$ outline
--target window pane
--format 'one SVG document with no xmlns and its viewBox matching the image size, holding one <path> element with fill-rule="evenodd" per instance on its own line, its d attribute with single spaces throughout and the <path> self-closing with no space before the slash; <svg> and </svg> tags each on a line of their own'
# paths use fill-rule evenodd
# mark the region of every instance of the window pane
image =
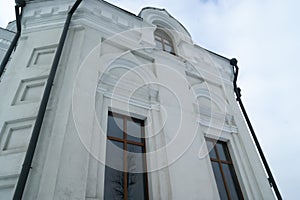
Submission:
<svg viewBox="0 0 300 200">
<path fill-rule="evenodd" d="M 142 199 L 140 200 L 146 199 L 146 174 L 144 173 L 134 173 L 137 172 L 144 172 L 145 168 L 144 167 L 144 162 L 143 147 L 141 146 L 134 145 L 128 144 L 127 147 L 128 151 L 127 156 L 128 172 L 129 170 L 128 177 L 128 199 L 136 200 L 137 199 Z"/>
<path fill-rule="evenodd" d="M 123 143 L 111 140 L 107 140 L 106 155 L 106 165 L 107 165 L 113 168 L 120 170 L 120 171 L 124 169 L 124 147 Z"/>
<path fill-rule="evenodd" d="M 128 173 L 128 199 L 131 200 L 142 200 L 146 199 L 146 174 L 142 173 Z"/>
<path fill-rule="evenodd" d="M 225 148 L 227 148 L 221 143 L 217 143 L 216 145 L 219 157 L 220 160 L 229 161 L 231 160 L 228 158 L 227 152 Z"/>
<path fill-rule="evenodd" d="M 129 120 L 127 120 L 127 140 L 132 141 L 138 142 L 142 142 L 142 126 L 141 122 L 137 121 Z"/>
<path fill-rule="evenodd" d="M 127 158 L 127 168 L 129 172 L 134 173 L 139 172 L 143 172 L 144 170 L 144 159 L 143 148 L 144 147 L 135 145 L 129 144 L 127 144 L 127 151 L 128 149 Z"/>
<path fill-rule="evenodd" d="M 161 36 L 159 36 L 155 35 L 155 40 L 160 41 L 161 41 Z"/>
<path fill-rule="evenodd" d="M 116 137 L 119 138 L 123 138 L 123 130 L 122 132 L 123 126 L 123 119 L 119 117 L 115 116 L 113 116 L 109 115 L 108 118 L 107 135 L 110 136 Z"/>
<path fill-rule="evenodd" d="M 234 200 L 242 199 L 240 190 L 239 189 L 238 183 L 236 177 L 233 166 L 231 165 L 226 164 L 222 164 L 222 167 L 223 171 L 226 181 L 229 191 L 231 199 Z"/>
<path fill-rule="evenodd" d="M 171 42 L 169 40 L 165 39 L 164 40 L 164 44 L 170 46 L 171 46 Z"/>
<path fill-rule="evenodd" d="M 165 49 L 164 50 L 168 52 L 173 52 L 173 50 L 171 46 L 167 44 L 164 45 Z"/>
<path fill-rule="evenodd" d="M 123 200 L 124 198 L 124 172 L 116 170 L 107 166 L 105 168 L 105 180 L 104 195 L 104 199 L 107 200 L 113 200 L 111 199 L 118 200 Z"/>
<path fill-rule="evenodd" d="M 212 158 L 216 159 L 216 153 L 214 147 L 214 143 L 211 141 L 208 140 L 206 141 L 207 145 L 207 150 L 208 148 L 210 158 Z"/>
<path fill-rule="evenodd" d="M 137 153 L 141 153 L 142 155 L 143 151 L 143 146 L 140 146 L 131 144 L 127 144 L 127 150 L 130 152 Z"/>
<path fill-rule="evenodd" d="M 159 40 L 155 39 L 156 46 L 157 48 L 162 50 L 163 48 L 161 40 Z"/>
<path fill-rule="evenodd" d="M 104 199 L 106 200 L 115 199 L 120 200 L 124 198 L 124 172 L 120 170 L 123 169 L 124 162 L 123 159 L 123 147 L 124 149 L 123 143 L 114 141 L 109 141 L 108 139 L 107 144 L 106 159 L 105 176 L 105 180 Z"/>
<path fill-rule="evenodd" d="M 221 200 L 226 200 L 228 199 L 225 187 L 222 176 L 219 165 L 217 162 L 213 162 L 212 160 L 213 173 L 214 171 L 215 178 L 217 185 L 220 197 Z"/>
</svg>

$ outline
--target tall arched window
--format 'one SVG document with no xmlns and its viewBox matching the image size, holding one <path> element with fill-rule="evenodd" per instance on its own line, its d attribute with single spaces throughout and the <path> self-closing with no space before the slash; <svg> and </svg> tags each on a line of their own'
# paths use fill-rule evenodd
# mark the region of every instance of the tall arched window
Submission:
<svg viewBox="0 0 300 200">
<path fill-rule="evenodd" d="M 175 55 L 175 53 L 173 43 L 171 37 L 161 28 L 157 28 L 154 33 L 155 41 L 157 49 L 158 48 L 162 50 L 170 53 L 174 55 Z"/>
</svg>

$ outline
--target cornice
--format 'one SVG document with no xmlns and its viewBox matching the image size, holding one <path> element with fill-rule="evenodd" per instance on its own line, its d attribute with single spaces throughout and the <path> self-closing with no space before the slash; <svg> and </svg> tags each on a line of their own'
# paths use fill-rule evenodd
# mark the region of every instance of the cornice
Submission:
<svg viewBox="0 0 300 200">
<path fill-rule="evenodd" d="M 114 28 L 117 31 L 122 31 L 127 30 L 133 28 L 137 28 L 142 26 L 142 20 L 127 13 L 116 9 L 108 5 L 101 1 L 89 0 L 91 1 L 84 1 L 76 11 L 72 20 L 72 23 L 75 24 L 81 19 L 85 19 L 80 23 L 84 23 L 84 21 L 89 21 L 95 27 L 103 28 L 104 25 Z M 28 4 L 24 9 L 22 20 L 23 30 L 28 32 L 37 30 L 46 29 L 58 28 L 63 26 L 69 10 L 73 3 L 69 1 L 50 1 L 46 2 L 40 2 L 32 3 Z"/>
<path fill-rule="evenodd" d="M 208 113 L 202 112 L 201 114 L 197 116 L 197 122 L 201 125 L 207 128 L 211 128 L 220 131 L 230 133 L 238 133 L 238 129 L 235 123 L 234 118 L 232 115 L 228 114 L 212 113 Z M 220 125 L 219 123 L 215 124 L 214 122 L 216 121 L 220 122 L 221 121 L 223 122 L 221 126 Z"/>
</svg>

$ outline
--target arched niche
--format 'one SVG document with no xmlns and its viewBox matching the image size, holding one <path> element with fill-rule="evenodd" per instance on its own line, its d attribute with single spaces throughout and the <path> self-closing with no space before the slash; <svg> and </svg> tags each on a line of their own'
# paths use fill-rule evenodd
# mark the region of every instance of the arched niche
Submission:
<svg viewBox="0 0 300 200">
<path fill-rule="evenodd" d="M 161 27 L 167 30 L 169 35 L 171 36 L 175 44 L 178 44 L 180 40 L 183 40 L 187 42 L 192 43 L 191 35 L 183 25 L 173 17 L 164 9 L 155 8 L 151 7 L 145 7 L 147 8 L 143 8 L 139 14 L 139 15 L 144 21 L 149 23 L 158 27 Z"/>
</svg>

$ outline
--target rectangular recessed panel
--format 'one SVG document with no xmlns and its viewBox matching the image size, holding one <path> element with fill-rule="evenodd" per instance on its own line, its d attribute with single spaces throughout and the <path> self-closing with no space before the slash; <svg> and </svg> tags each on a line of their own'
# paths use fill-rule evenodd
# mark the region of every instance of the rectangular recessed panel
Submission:
<svg viewBox="0 0 300 200">
<path fill-rule="evenodd" d="M 3 148 L 3 151 L 23 148 L 27 148 L 26 147 L 29 141 L 29 139 L 31 132 L 32 125 L 31 124 L 29 125 L 18 127 L 10 128 Z"/>
<path fill-rule="evenodd" d="M 57 45 L 49 45 L 51 46 L 46 46 L 35 48 L 33 50 L 28 63 L 27 67 L 43 67 L 50 68 L 51 64 L 52 64 L 53 60 Z"/>
<path fill-rule="evenodd" d="M 6 122 L 5 123 L 0 134 L 0 145 L 1 149 L 0 150 L 0 154 L 14 153 L 27 151 L 26 150 L 30 139 L 32 128 L 34 124 L 34 118 L 27 118 L 25 119 L 20 119 L 12 121 Z"/>
<path fill-rule="evenodd" d="M 5 168 L 9 167 L 12 163 L 7 163 L 6 161 L 5 165 L 1 165 L 0 171 L 1 176 L 0 177 L 0 199 L 6 200 L 12 199 L 14 188 L 15 185 L 19 176 L 18 174 L 12 173 L 5 173 L 3 170 L 3 168 Z M 3 175 L 4 174 L 6 175 Z"/>
<path fill-rule="evenodd" d="M 51 64 L 54 57 L 54 52 L 56 51 L 52 50 L 49 50 L 51 51 L 39 52 L 37 55 L 35 59 L 34 65 L 49 65 Z"/>
<path fill-rule="evenodd" d="M 45 82 L 40 82 L 40 83 L 28 85 L 27 84 L 20 100 L 21 101 L 31 101 L 40 100 L 41 98 L 44 87 Z"/>
<path fill-rule="evenodd" d="M 38 102 L 41 100 L 46 82 L 47 80 L 47 76 L 39 76 L 41 77 L 36 77 L 28 79 L 22 79 L 20 83 L 13 101 L 12 104 L 13 105 L 19 104 L 30 103 Z"/>
<path fill-rule="evenodd" d="M 14 186 L 10 186 L 12 187 L 7 187 L 1 188 L 0 186 L 0 199 L 7 200 L 12 199 L 13 195 L 13 192 Z"/>
</svg>

